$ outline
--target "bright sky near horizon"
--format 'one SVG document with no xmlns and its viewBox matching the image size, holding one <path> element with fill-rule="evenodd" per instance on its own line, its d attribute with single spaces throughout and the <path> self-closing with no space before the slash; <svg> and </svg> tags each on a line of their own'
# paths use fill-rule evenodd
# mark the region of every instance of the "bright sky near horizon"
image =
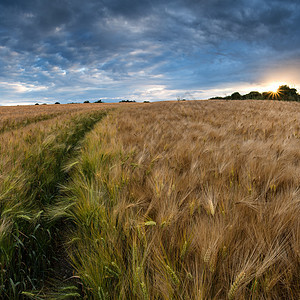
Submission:
<svg viewBox="0 0 300 300">
<path fill-rule="evenodd" d="M 174 100 L 178 97 L 189 99 L 204 99 L 215 96 L 224 96 L 236 91 L 244 93 L 254 90 L 261 91 L 275 90 L 282 83 L 300 89 L 300 1 L 286 0 L 105 0 L 0 0 L 0 105 L 6 105 L 59 102 L 63 103 L 101 99 L 106 102 L 115 102 L 121 99 L 129 99 L 139 101 Z"/>
</svg>

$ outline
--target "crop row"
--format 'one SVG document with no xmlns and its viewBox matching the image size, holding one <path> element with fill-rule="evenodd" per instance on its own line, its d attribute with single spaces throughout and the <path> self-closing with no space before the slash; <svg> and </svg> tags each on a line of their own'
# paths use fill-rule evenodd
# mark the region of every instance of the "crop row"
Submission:
<svg viewBox="0 0 300 300">
<path fill-rule="evenodd" d="M 55 224 L 47 215 L 48 207 L 52 205 L 59 192 L 59 186 L 67 180 L 67 174 L 64 170 L 64 163 L 74 155 L 79 142 L 90 129 L 102 118 L 105 112 L 102 108 L 97 111 L 86 112 L 88 111 L 71 112 L 67 114 L 60 114 L 56 118 L 51 115 L 51 119 L 33 123 L 21 128 L 4 132 L 0 136 L 0 205 L 1 209 L 0 240 L 0 274 L 1 298 L 18 299 L 27 293 L 26 291 L 41 290 L 45 284 L 46 280 L 53 272 L 54 266 L 58 259 L 57 247 L 63 224 Z"/>
</svg>

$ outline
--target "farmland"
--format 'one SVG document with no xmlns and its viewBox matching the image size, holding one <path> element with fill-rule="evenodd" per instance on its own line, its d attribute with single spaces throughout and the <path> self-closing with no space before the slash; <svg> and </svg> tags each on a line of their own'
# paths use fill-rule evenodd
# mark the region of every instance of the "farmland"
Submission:
<svg viewBox="0 0 300 300">
<path fill-rule="evenodd" d="M 140 104 L 96 104 L 13 107 L 0 108 L 0 196 L 1 214 L 0 237 L 0 281 L 2 298 L 63 299 L 69 298 L 104 299 L 300 299 L 300 108 L 298 103 L 272 101 L 230 101 L 213 100 Z"/>
</svg>

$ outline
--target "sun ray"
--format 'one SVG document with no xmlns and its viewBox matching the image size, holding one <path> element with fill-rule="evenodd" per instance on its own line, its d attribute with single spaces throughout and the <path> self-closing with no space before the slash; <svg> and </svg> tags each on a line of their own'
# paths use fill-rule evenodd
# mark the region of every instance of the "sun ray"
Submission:
<svg viewBox="0 0 300 300">
<path fill-rule="evenodd" d="M 282 93 L 278 88 L 277 91 L 274 92 L 274 91 L 267 92 L 269 93 L 269 98 L 272 99 L 279 99 Z"/>
<path fill-rule="evenodd" d="M 268 98 L 271 99 L 279 99 L 282 93 L 279 88 L 281 85 L 281 84 L 277 82 L 273 82 L 267 85 L 267 89 L 269 90 L 268 93 Z"/>
</svg>

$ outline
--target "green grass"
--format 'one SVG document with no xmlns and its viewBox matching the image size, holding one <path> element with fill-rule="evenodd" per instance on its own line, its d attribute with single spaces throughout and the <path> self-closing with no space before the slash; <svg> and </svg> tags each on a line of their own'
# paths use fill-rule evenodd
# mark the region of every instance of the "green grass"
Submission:
<svg viewBox="0 0 300 300">
<path fill-rule="evenodd" d="M 19 148 L 12 146 L 16 152 L 22 152 L 20 159 L 6 164 L 2 168 L 12 168 L 1 179 L 1 193 L 0 200 L 1 206 L 2 234 L 0 242 L 1 276 L 1 295 L 6 298 L 13 299 L 19 299 L 23 291 L 39 290 L 45 285 L 45 281 L 53 271 L 53 267 L 57 259 L 57 249 L 64 223 L 57 224 L 47 218 L 45 212 L 48 206 L 53 204 L 54 200 L 59 194 L 60 185 L 66 182 L 68 175 L 63 168 L 64 163 L 74 156 L 81 140 L 105 114 L 105 112 L 82 113 L 75 114 L 71 117 L 62 120 L 58 119 L 54 122 L 48 123 L 50 127 L 42 127 L 38 130 L 21 134 L 24 138 L 24 148 Z"/>
</svg>

